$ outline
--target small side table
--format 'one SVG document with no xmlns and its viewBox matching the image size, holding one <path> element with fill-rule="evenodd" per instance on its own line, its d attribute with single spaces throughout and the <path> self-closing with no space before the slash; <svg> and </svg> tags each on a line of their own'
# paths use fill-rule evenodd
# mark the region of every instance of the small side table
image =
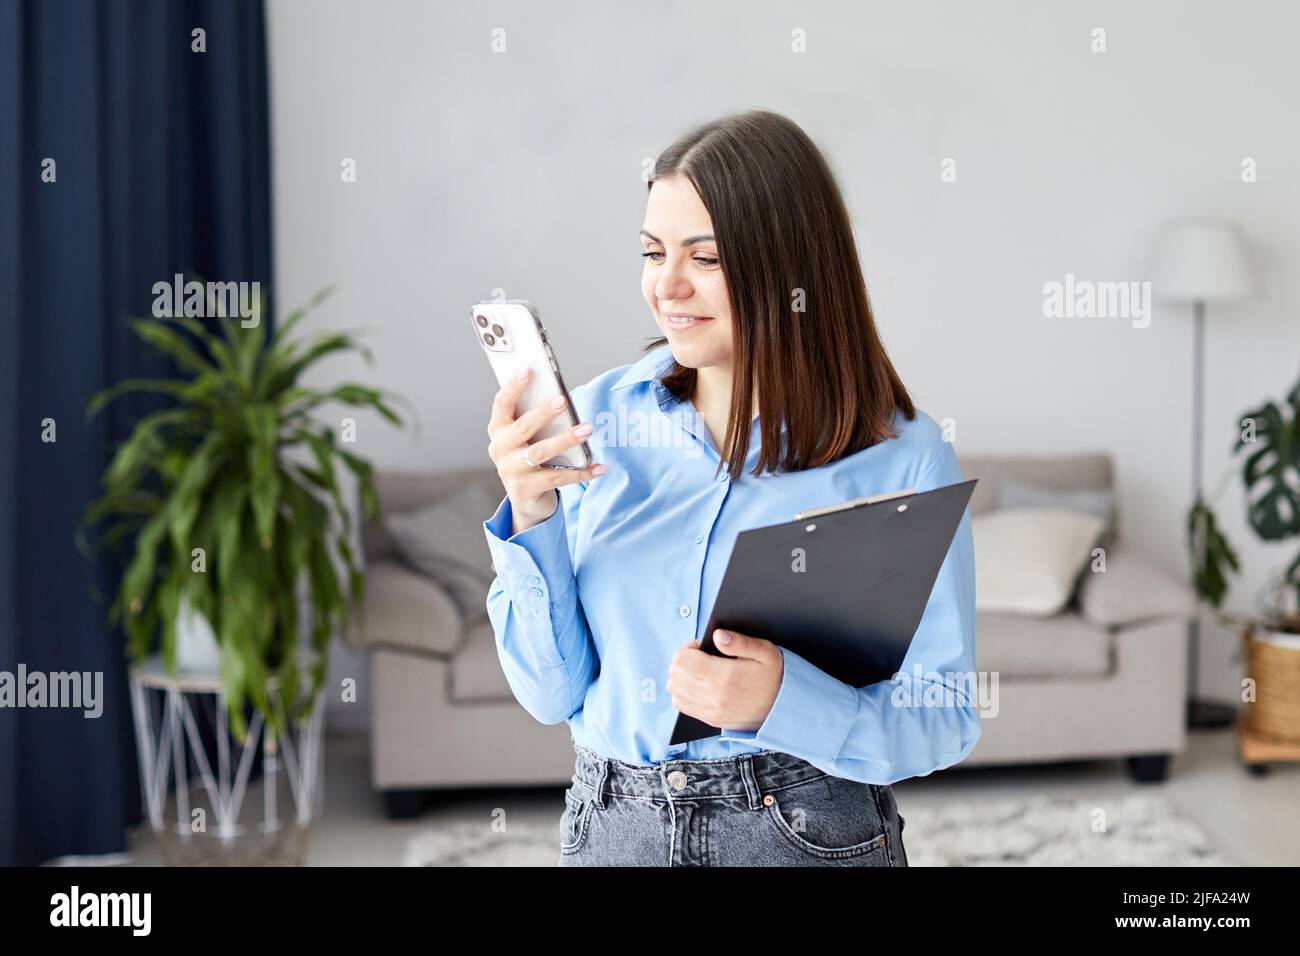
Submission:
<svg viewBox="0 0 1300 956">
<path fill-rule="evenodd" d="M 301 864 L 305 858 L 306 833 L 317 807 L 323 773 L 322 731 L 324 708 L 320 694 L 306 718 L 288 724 L 288 733 L 278 739 L 258 712 L 248 722 L 247 736 L 242 746 L 230 731 L 227 696 L 219 675 L 188 673 L 168 674 L 160 655 L 154 655 L 128 671 L 143 797 L 151 826 L 160 843 L 164 864 L 237 865 L 276 863 Z M 262 805 L 260 820 L 245 805 L 254 762 L 260 752 Z M 284 820 L 279 808 L 282 777 L 287 787 L 292 814 Z M 206 742 L 199 726 L 202 721 L 209 733 Z M 191 781 L 190 766 L 196 770 L 197 780 Z M 275 691 L 278 683 L 273 678 L 268 689 Z M 174 789 L 173 799 L 168 798 L 169 783 Z M 279 694 L 270 695 L 279 708 Z M 215 768 L 210 750 L 215 747 Z"/>
</svg>

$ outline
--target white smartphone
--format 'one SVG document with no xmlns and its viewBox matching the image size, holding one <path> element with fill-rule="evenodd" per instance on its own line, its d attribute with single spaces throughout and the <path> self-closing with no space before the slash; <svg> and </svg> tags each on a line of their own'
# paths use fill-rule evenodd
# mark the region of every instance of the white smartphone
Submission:
<svg viewBox="0 0 1300 956">
<path fill-rule="evenodd" d="M 577 413 L 565 385 L 558 364 L 537 311 L 527 300 L 482 301 L 471 308 L 471 316 L 476 338 L 486 355 L 500 386 L 510 382 L 524 367 L 532 370 L 532 378 L 518 400 L 515 412 L 516 418 L 533 409 L 547 405 L 557 394 L 564 397 L 567 407 L 545 425 L 530 439 L 530 443 L 561 434 L 578 424 Z M 581 445 L 570 448 L 560 455 L 538 464 L 550 468 L 582 469 L 590 466 L 593 461 L 588 443 L 584 441 Z"/>
</svg>

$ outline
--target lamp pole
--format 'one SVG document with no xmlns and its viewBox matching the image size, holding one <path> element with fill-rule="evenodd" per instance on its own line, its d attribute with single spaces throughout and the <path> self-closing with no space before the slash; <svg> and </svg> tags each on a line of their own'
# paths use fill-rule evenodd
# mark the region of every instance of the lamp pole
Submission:
<svg viewBox="0 0 1300 956">
<path fill-rule="evenodd" d="M 1205 300 L 1197 299 L 1194 304 L 1192 477 L 1193 505 L 1202 501 L 1203 466 L 1203 413 Z M 1199 699 L 1199 647 L 1201 604 L 1198 599 L 1195 615 L 1188 622 L 1190 653 L 1186 726 L 1190 729 L 1220 729 L 1231 725 L 1235 713 L 1231 707 Z M 1203 564 L 1206 535 L 1196 534 L 1193 541 L 1201 551 L 1192 570 L 1194 587 L 1196 568 Z"/>
</svg>

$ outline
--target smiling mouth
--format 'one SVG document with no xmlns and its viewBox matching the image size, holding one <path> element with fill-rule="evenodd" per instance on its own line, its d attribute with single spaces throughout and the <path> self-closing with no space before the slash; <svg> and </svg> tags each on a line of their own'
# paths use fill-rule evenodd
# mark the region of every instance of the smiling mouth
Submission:
<svg viewBox="0 0 1300 956">
<path fill-rule="evenodd" d="M 711 317 L 700 316 L 681 314 L 664 314 L 665 322 L 669 329 L 679 331 L 693 328 L 711 321 Z"/>
</svg>

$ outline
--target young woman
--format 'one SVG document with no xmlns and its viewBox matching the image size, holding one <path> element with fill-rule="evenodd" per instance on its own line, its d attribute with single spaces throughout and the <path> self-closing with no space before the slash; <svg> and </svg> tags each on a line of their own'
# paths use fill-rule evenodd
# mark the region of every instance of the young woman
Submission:
<svg viewBox="0 0 1300 956">
<path fill-rule="evenodd" d="M 857 688 L 832 677 L 798 655 L 748 634 L 715 632 L 723 657 L 701 651 L 699 640 L 738 532 L 787 520 L 800 509 L 908 487 L 925 490 L 963 481 L 954 451 L 932 418 L 914 407 L 877 334 L 844 202 L 822 155 L 799 127 L 781 115 L 755 110 L 710 123 L 671 145 L 654 166 L 642 230 L 643 294 L 661 333 L 638 362 L 613 369 L 571 391 L 582 423 L 560 437 L 531 441 L 557 408 L 512 414 L 524 381 L 502 387 L 491 412 L 489 454 L 508 494 L 484 528 L 497 573 L 487 600 L 502 665 L 517 699 L 541 723 L 568 722 L 577 760 L 561 823 L 561 865 L 908 865 L 892 782 L 950 766 L 964 758 L 981 735 L 976 705 L 942 676 L 974 672 L 974 572 L 969 513 L 964 515 L 902 669 L 893 680 Z M 581 471 L 544 470 L 535 464 L 589 439 L 600 463 Z M 722 729 L 719 735 L 674 746 L 668 743 L 679 710 Z"/>
</svg>

